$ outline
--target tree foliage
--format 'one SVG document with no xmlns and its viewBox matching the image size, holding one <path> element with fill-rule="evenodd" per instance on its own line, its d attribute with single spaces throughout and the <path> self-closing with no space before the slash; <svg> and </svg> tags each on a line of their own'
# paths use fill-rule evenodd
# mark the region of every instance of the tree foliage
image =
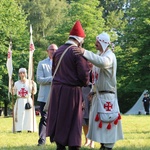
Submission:
<svg viewBox="0 0 150 150">
<path fill-rule="evenodd" d="M 64 0 L 21 0 L 17 0 L 18 2 L 22 7 L 22 8 L 27 15 L 28 26 L 28 28 L 30 24 L 32 24 L 33 32 L 33 39 L 35 46 L 36 52 L 35 50 L 34 57 L 34 74 L 36 77 L 36 70 L 38 62 L 43 59 L 47 57 L 47 55 L 46 50 L 49 45 L 55 42 L 52 37 L 51 41 L 46 38 L 50 35 L 54 37 L 55 36 L 54 33 L 56 27 L 61 24 L 62 20 L 63 21 L 67 5 L 66 1 Z"/>
<path fill-rule="evenodd" d="M 85 31 L 86 36 L 85 41 L 85 48 L 95 51 L 95 40 L 96 36 L 104 30 L 104 20 L 102 17 L 102 8 L 97 8 L 98 4 L 98 2 L 97 0 L 89 1 L 81 0 L 77 2 L 71 2 L 69 6 L 68 7 L 68 12 L 66 12 L 65 20 L 63 21 L 61 25 L 58 26 L 55 32 L 55 37 L 51 36 L 49 36 L 49 39 L 55 38 L 55 41 L 57 41 L 59 46 L 65 43 L 68 38 L 70 30 L 71 30 L 76 20 L 80 20 L 83 27 Z"/>
<path fill-rule="evenodd" d="M 13 57 L 15 61 L 14 62 L 14 73 L 19 66 L 18 65 L 18 61 L 19 59 L 19 64 L 24 64 L 24 62 L 21 55 L 23 49 L 24 50 L 25 50 L 26 44 L 27 35 L 28 35 L 26 31 L 26 16 L 22 10 L 17 4 L 14 0 L 4 1 L 6 0 L 1 0 L 0 7 L 0 50 L 1 48 L 0 55 L 0 90 L 2 91 L 0 96 L 0 100 L 4 102 L 6 106 L 8 104 L 7 91 L 8 80 L 8 76 L 6 68 L 6 64 L 8 48 L 9 43 L 10 39 L 14 39 L 12 40 L 13 44 Z"/>
<path fill-rule="evenodd" d="M 95 37 L 103 31 L 105 31 L 109 33 L 111 37 L 111 41 L 115 43 L 115 52 L 117 57 L 118 65 L 117 77 L 118 81 L 118 96 L 121 112 L 126 112 L 135 102 L 142 93 L 144 89 L 149 89 L 150 75 L 149 77 L 150 65 L 150 52 L 149 48 L 150 42 L 150 38 L 149 34 L 150 30 L 150 18 L 149 20 L 150 12 L 149 1 L 131 0 L 115 0 L 111 1 L 107 0 L 95 0 L 91 1 L 81 0 L 8 0 L 10 1 L 1 0 L 0 7 L 0 59 L 0 89 L 1 91 L 0 100 L 8 104 L 7 94 L 8 77 L 6 67 L 6 61 L 9 41 L 11 36 L 13 44 L 13 60 L 14 72 L 13 77 L 15 82 L 17 79 L 17 75 L 19 67 L 28 67 L 29 45 L 29 25 L 32 24 L 33 30 L 33 39 L 36 50 L 34 54 L 34 75 L 36 75 L 36 71 L 37 63 L 47 56 L 45 51 L 49 44 L 55 43 L 59 46 L 63 44 L 67 41 L 70 31 L 76 20 L 80 20 L 85 31 L 86 35 L 84 48 L 96 52 L 95 47 Z"/>
<path fill-rule="evenodd" d="M 120 62 L 119 68 L 120 84 L 119 88 L 122 94 L 121 95 L 121 99 L 123 104 L 127 103 L 127 106 L 131 106 L 135 103 L 139 96 L 145 89 L 149 89 L 150 75 L 149 77 L 150 69 L 150 47 L 149 49 L 150 41 L 150 34 L 149 36 L 150 28 L 150 11 L 149 2 L 147 1 L 143 1 L 135 0 L 130 3 L 130 7 L 128 11 L 127 12 L 128 25 L 126 27 L 124 31 L 124 35 L 121 39 L 123 42 L 122 48 L 122 52 L 120 54 L 120 58 L 119 62 Z"/>
</svg>

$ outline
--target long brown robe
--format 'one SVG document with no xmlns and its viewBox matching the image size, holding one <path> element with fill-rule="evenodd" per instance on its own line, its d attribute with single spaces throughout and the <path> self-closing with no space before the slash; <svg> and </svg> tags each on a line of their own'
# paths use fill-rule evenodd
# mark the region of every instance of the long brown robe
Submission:
<svg viewBox="0 0 150 150">
<path fill-rule="evenodd" d="M 88 85 L 89 79 L 89 67 L 86 59 L 83 57 L 79 55 L 78 56 L 74 54 L 72 50 L 74 46 L 70 48 L 64 56 L 62 60 L 55 76 L 53 80 L 52 89 L 50 99 L 50 103 L 48 111 L 47 126 L 47 136 L 51 136 L 50 137 L 51 142 L 55 141 L 65 146 L 80 146 L 81 144 L 82 119 L 82 86 L 84 86 Z M 53 74 L 61 55 L 65 49 L 69 46 L 71 46 L 69 44 L 65 44 L 60 47 L 56 52 L 53 57 Z"/>
</svg>

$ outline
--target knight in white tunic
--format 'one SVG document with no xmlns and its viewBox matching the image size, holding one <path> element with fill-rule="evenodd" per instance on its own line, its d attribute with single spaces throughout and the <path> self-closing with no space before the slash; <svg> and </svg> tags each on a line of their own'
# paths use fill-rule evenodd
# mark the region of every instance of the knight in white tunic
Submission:
<svg viewBox="0 0 150 150">
<path fill-rule="evenodd" d="M 123 135 L 122 128 L 120 111 L 119 109 L 117 96 L 116 77 L 117 64 L 116 57 L 114 53 L 108 46 L 111 45 L 110 38 L 108 34 L 103 32 L 104 33 L 102 33 L 96 37 L 96 42 L 95 44 L 99 54 L 95 54 L 92 52 L 79 47 L 74 49 L 74 53 L 78 54 L 82 54 L 89 61 L 94 64 L 93 71 L 93 79 L 94 81 L 93 90 L 89 96 L 92 97 L 92 104 L 90 112 L 89 123 L 89 130 L 87 135 L 87 139 L 88 138 L 101 144 L 100 150 L 112 150 L 112 149 L 114 145 L 117 140 L 123 139 Z M 93 97 L 93 93 L 95 93 L 94 95 Z"/>
<path fill-rule="evenodd" d="M 37 125 L 36 121 L 35 110 L 33 104 L 33 102 L 31 96 L 32 92 L 34 94 L 36 94 L 37 90 L 37 86 L 35 82 L 34 81 L 30 81 L 26 78 L 27 76 L 27 72 L 25 68 L 20 68 L 19 70 L 19 74 L 20 80 L 16 81 L 14 85 L 13 91 L 13 95 L 17 95 L 17 99 L 14 106 L 14 128 L 15 132 L 20 132 L 24 130 L 28 131 L 29 132 L 36 132 L 37 130 Z M 31 105 L 31 109 L 25 109 L 25 105 L 28 101 Z"/>
</svg>

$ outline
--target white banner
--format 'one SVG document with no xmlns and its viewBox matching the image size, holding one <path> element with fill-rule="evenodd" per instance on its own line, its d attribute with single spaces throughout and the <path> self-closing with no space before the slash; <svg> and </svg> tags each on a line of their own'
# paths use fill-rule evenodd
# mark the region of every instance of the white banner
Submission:
<svg viewBox="0 0 150 150">
<path fill-rule="evenodd" d="M 30 24 L 30 39 L 29 52 L 29 60 L 28 73 L 28 79 L 31 80 L 33 75 L 33 54 L 35 49 L 32 37 L 32 27 Z"/>
<path fill-rule="evenodd" d="M 13 70 L 12 59 L 12 49 L 11 51 L 12 42 L 10 42 L 8 50 L 7 61 L 6 65 L 7 67 L 9 79 L 9 82 L 8 87 L 9 85 L 8 90 L 11 94 L 11 83 Z"/>
</svg>

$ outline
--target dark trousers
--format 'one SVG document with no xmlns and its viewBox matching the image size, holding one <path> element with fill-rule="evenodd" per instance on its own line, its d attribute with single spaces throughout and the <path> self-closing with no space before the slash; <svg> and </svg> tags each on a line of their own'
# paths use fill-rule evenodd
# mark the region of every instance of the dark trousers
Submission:
<svg viewBox="0 0 150 150">
<path fill-rule="evenodd" d="M 145 102 L 144 106 L 146 114 L 147 115 L 149 115 L 149 104 L 146 104 Z"/>
<path fill-rule="evenodd" d="M 81 148 L 78 146 L 69 146 L 69 150 L 79 150 Z"/>
<path fill-rule="evenodd" d="M 39 138 L 38 143 L 41 144 L 45 144 L 46 138 L 46 126 L 47 122 L 46 124 L 47 120 L 47 113 L 44 111 L 43 110 L 46 103 L 44 102 L 40 102 L 40 108 L 41 118 L 39 124 Z"/>
</svg>

